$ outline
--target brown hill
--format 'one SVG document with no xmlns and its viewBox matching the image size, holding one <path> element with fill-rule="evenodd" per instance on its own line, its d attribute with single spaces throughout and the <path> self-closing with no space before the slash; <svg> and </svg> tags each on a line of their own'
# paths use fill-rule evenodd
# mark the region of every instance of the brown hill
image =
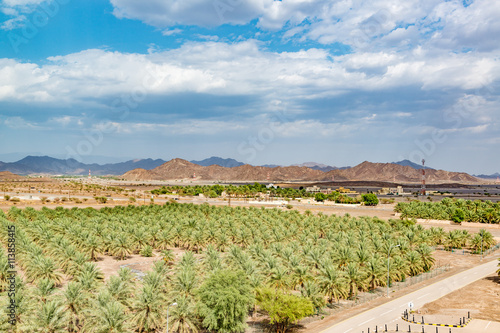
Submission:
<svg viewBox="0 0 500 333">
<path fill-rule="evenodd" d="M 9 180 L 18 180 L 23 178 L 25 177 L 20 176 L 9 171 L 1 171 L 0 174 L 0 180 L 4 181 Z"/>
<path fill-rule="evenodd" d="M 230 168 L 213 165 L 204 167 L 182 159 L 176 158 L 161 165 L 151 170 L 135 169 L 124 174 L 123 178 L 129 180 L 162 180 L 191 178 L 195 175 L 196 179 L 209 180 L 236 181 L 264 181 L 268 179 L 272 181 L 331 181 L 333 176 L 335 181 L 374 181 L 397 182 L 420 182 L 422 175 L 421 170 L 417 170 L 409 166 L 403 166 L 391 163 L 372 163 L 366 161 L 354 167 L 342 170 L 334 170 L 326 172 L 305 167 L 294 166 L 270 168 L 266 167 L 246 165 Z M 464 173 L 427 169 L 426 174 L 427 183 L 455 182 L 479 182 L 477 178 Z"/>
<path fill-rule="evenodd" d="M 406 182 L 420 182 L 422 177 L 422 170 L 417 170 L 409 166 L 403 166 L 392 163 L 372 163 L 366 161 L 354 167 L 342 170 L 334 170 L 326 173 L 330 175 L 334 175 L 336 180 L 348 180 L 379 181 Z M 426 169 L 426 179 L 428 183 L 452 182 L 479 182 L 477 178 L 465 173 L 451 172 L 442 170 Z"/>
</svg>

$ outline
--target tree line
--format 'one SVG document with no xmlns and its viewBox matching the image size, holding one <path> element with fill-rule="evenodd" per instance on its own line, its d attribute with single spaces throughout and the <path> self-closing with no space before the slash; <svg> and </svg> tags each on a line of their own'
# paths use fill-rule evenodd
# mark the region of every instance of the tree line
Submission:
<svg viewBox="0 0 500 333">
<path fill-rule="evenodd" d="M 474 200 L 470 200 L 445 198 L 439 202 L 423 202 L 419 201 L 403 202 L 399 202 L 395 207 L 395 212 L 401 213 L 401 218 L 418 218 L 427 219 L 450 220 L 456 222 L 460 222 L 465 221 L 469 222 L 492 223 L 500 223 L 500 203 L 494 203 L 490 201 Z"/>
</svg>

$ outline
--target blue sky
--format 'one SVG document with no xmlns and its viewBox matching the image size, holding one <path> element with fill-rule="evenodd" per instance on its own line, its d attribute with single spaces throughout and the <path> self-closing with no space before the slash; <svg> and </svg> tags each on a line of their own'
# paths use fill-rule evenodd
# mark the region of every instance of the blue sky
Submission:
<svg viewBox="0 0 500 333">
<path fill-rule="evenodd" d="M 211 156 L 230 157 L 251 164 L 289 164 L 314 161 L 336 166 L 355 165 L 363 161 L 388 162 L 406 159 L 418 162 L 424 157 L 432 167 L 474 173 L 500 172 L 500 103 L 499 98 L 500 2 L 492 0 L 462 1 L 412 0 L 330 1 L 320 0 L 170 0 L 0 0 L 0 141 L 0 160 L 7 161 L 26 154 L 41 154 L 64 158 L 71 157 L 87 162 L 136 158 L 172 158 L 201 159 Z"/>
</svg>

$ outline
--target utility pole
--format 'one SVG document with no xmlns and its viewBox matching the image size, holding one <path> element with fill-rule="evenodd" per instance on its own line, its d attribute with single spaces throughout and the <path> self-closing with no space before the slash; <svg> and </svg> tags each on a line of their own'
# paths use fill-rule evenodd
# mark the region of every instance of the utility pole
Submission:
<svg viewBox="0 0 500 333">
<path fill-rule="evenodd" d="M 426 195 L 426 191 L 425 174 L 425 159 L 422 159 L 422 178 L 421 191 L 421 195 L 424 196 Z"/>
</svg>

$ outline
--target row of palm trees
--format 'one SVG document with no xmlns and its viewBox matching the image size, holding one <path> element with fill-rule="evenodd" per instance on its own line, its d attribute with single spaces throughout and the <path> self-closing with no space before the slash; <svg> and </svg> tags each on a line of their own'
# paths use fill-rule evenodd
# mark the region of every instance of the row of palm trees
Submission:
<svg viewBox="0 0 500 333">
<path fill-rule="evenodd" d="M 395 211 L 401 213 L 401 218 L 419 218 L 428 219 L 451 220 L 458 222 L 465 221 L 487 223 L 500 223 L 500 202 L 494 203 L 490 201 L 455 199 L 445 198 L 439 202 L 422 202 L 417 200 L 409 202 L 400 202 L 395 206 Z"/>
<path fill-rule="evenodd" d="M 391 249 L 389 272 L 390 283 L 430 270 L 434 264 L 431 247 L 445 240 L 447 233 L 437 228 L 428 230 L 404 221 L 393 220 L 388 223 L 379 219 L 366 217 L 358 218 L 318 215 L 305 216 L 295 211 L 283 211 L 276 209 L 236 208 L 185 204 L 168 204 L 163 206 L 118 207 L 100 209 L 24 209 L 12 208 L 5 217 L 0 216 L 0 240 L 5 245 L 7 225 L 15 224 L 19 255 L 18 261 L 25 278 L 18 277 L 20 306 L 27 311 L 19 310 L 18 332 L 31 332 L 34 326 L 45 327 L 51 323 L 59 322 L 57 329 L 47 328 L 47 332 L 69 331 L 74 332 L 161 332 L 165 327 L 165 307 L 175 301 L 178 305 L 172 308 L 172 331 L 187 332 L 202 329 L 201 314 L 197 312 L 197 289 L 212 272 L 222 269 L 240 270 L 255 290 L 267 286 L 308 298 L 318 310 L 327 303 L 333 303 L 343 299 L 355 299 L 360 291 L 372 290 L 387 283 L 387 257 Z M 105 282 L 95 262 L 104 255 L 113 255 L 119 260 L 133 253 L 138 253 L 146 246 L 151 246 L 157 253 L 164 252 L 165 261 L 158 261 L 142 282 L 136 281 L 129 270 L 123 269 Z M 173 260 L 171 248 L 181 248 L 185 253 L 177 262 Z"/>
</svg>

